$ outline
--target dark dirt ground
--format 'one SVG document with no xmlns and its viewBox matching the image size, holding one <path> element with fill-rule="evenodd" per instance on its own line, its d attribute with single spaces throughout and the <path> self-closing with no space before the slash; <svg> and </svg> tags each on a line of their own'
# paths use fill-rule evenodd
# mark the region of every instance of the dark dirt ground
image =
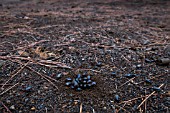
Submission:
<svg viewBox="0 0 170 113">
<path fill-rule="evenodd" d="M 158 59 L 170 58 L 170 0 L 78 0 L 0 0 L 0 113 L 90 113 L 143 113 L 169 113 L 170 108 L 170 97 L 169 80 L 170 72 L 168 63 L 162 66 L 158 63 Z M 65 86 L 65 79 L 68 77 L 73 78 L 80 73 L 86 73 L 91 76 L 93 80 L 97 83 L 94 87 L 81 91 L 77 91 Z M 56 55 L 55 61 L 43 60 L 39 55 L 32 53 L 37 47 L 42 47 Z M 26 57 L 18 54 L 18 50 L 26 51 L 29 53 Z M 132 78 L 127 78 L 125 74 L 136 74 L 139 75 Z M 115 95 L 119 95 L 119 100 L 115 100 Z M 58 74 L 62 74 L 61 78 L 57 78 Z"/>
</svg>

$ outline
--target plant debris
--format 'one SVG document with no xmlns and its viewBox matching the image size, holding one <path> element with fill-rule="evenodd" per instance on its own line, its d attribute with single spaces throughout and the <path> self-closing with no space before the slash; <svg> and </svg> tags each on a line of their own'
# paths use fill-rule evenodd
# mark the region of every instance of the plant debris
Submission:
<svg viewBox="0 0 170 113">
<path fill-rule="evenodd" d="M 44 113 L 143 113 L 168 113 L 170 110 L 169 106 L 170 102 L 169 93 L 169 83 L 170 67 L 169 63 L 170 53 L 170 25 L 169 20 L 170 14 L 170 1 L 168 0 L 77 0 L 0 0 L 0 113 L 25 113 L 29 112 Z"/>
</svg>

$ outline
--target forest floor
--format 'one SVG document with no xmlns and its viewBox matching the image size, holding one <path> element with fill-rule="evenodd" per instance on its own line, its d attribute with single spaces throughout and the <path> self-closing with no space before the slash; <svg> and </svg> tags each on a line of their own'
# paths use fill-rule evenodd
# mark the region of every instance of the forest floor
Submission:
<svg viewBox="0 0 170 113">
<path fill-rule="evenodd" d="M 169 88 L 170 64 L 170 0 L 0 0 L 0 113 L 91 113 L 139 113 L 169 113 L 170 107 L 170 86 Z M 85 81 L 77 80 L 76 75 L 82 75 L 85 78 L 79 78 L 84 80 L 88 78 L 89 82 Z M 65 79 L 72 79 L 73 81 L 67 80 Z"/>
</svg>

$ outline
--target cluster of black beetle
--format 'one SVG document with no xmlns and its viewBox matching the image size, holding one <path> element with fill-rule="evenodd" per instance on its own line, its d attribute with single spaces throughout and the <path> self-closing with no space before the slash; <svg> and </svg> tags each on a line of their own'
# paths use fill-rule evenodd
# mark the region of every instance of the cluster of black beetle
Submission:
<svg viewBox="0 0 170 113">
<path fill-rule="evenodd" d="M 65 85 L 72 88 L 73 89 L 77 90 L 75 91 L 80 91 L 84 89 L 86 89 L 92 87 L 96 85 L 96 82 L 92 80 L 91 81 L 91 76 L 86 74 L 81 74 L 83 75 L 79 74 L 74 78 L 73 79 L 71 78 L 66 78 L 65 83 L 66 81 Z"/>
</svg>

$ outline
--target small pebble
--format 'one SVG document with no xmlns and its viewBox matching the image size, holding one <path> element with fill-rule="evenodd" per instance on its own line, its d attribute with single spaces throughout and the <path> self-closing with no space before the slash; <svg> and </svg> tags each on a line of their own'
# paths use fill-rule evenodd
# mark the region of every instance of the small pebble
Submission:
<svg viewBox="0 0 170 113">
<path fill-rule="evenodd" d="M 143 40 L 143 44 L 146 45 L 150 43 L 150 41 L 148 40 Z"/>
<path fill-rule="evenodd" d="M 10 109 L 14 110 L 15 108 L 15 106 L 13 105 L 9 107 L 11 108 Z"/>
<path fill-rule="evenodd" d="M 151 84 L 152 84 L 152 83 L 150 79 L 145 79 L 145 82 Z"/>
<path fill-rule="evenodd" d="M 102 66 L 102 62 L 97 62 L 96 66 L 101 67 Z"/>
<path fill-rule="evenodd" d="M 32 112 L 33 111 L 37 109 L 34 107 L 31 108 Z"/>
<path fill-rule="evenodd" d="M 59 79 L 62 77 L 62 73 L 60 73 L 56 75 L 56 78 Z"/>
<path fill-rule="evenodd" d="M 143 67 L 141 66 L 143 65 L 140 64 L 136 65 L 137 70 L 138 69 L 141 69 Z"/>
<path fill-rule="evenodd" d="M 116 72 L 112 72 L 111 75 L 115 76 L 116 74 Z"/>
<path fill-rule="evenodd" d="M 115 97 L 115 101 L 118 102 L 120 101 L 119 97 L 120 96 L 116 94 Z"/>
<path fill-rule="evenodd" d="M 6 100 L 6 103 L 9 104 L 12 102 L 10 100 Z"/>
<path fill-rule="evenodd" d="M 30 91 L 32 88 L 32 86 L 29 86 L 25 88 L 26 91 Z"/>
<path fill-rule="evenodd" d="M 106 108 L 108 107 L 103 107 L 104 110 L 108 109 Z"/>
<path fill-rule="evenodd" d="M 46 90 L 50 89 L 46 86 L 42 87 Z"/>
<path fill-rule="evenodd" d="M 151 63 L 155 61 L 153 60 L 151 60 L 147 58 L 145 60 L 146 63 Z"/>
</svg>

